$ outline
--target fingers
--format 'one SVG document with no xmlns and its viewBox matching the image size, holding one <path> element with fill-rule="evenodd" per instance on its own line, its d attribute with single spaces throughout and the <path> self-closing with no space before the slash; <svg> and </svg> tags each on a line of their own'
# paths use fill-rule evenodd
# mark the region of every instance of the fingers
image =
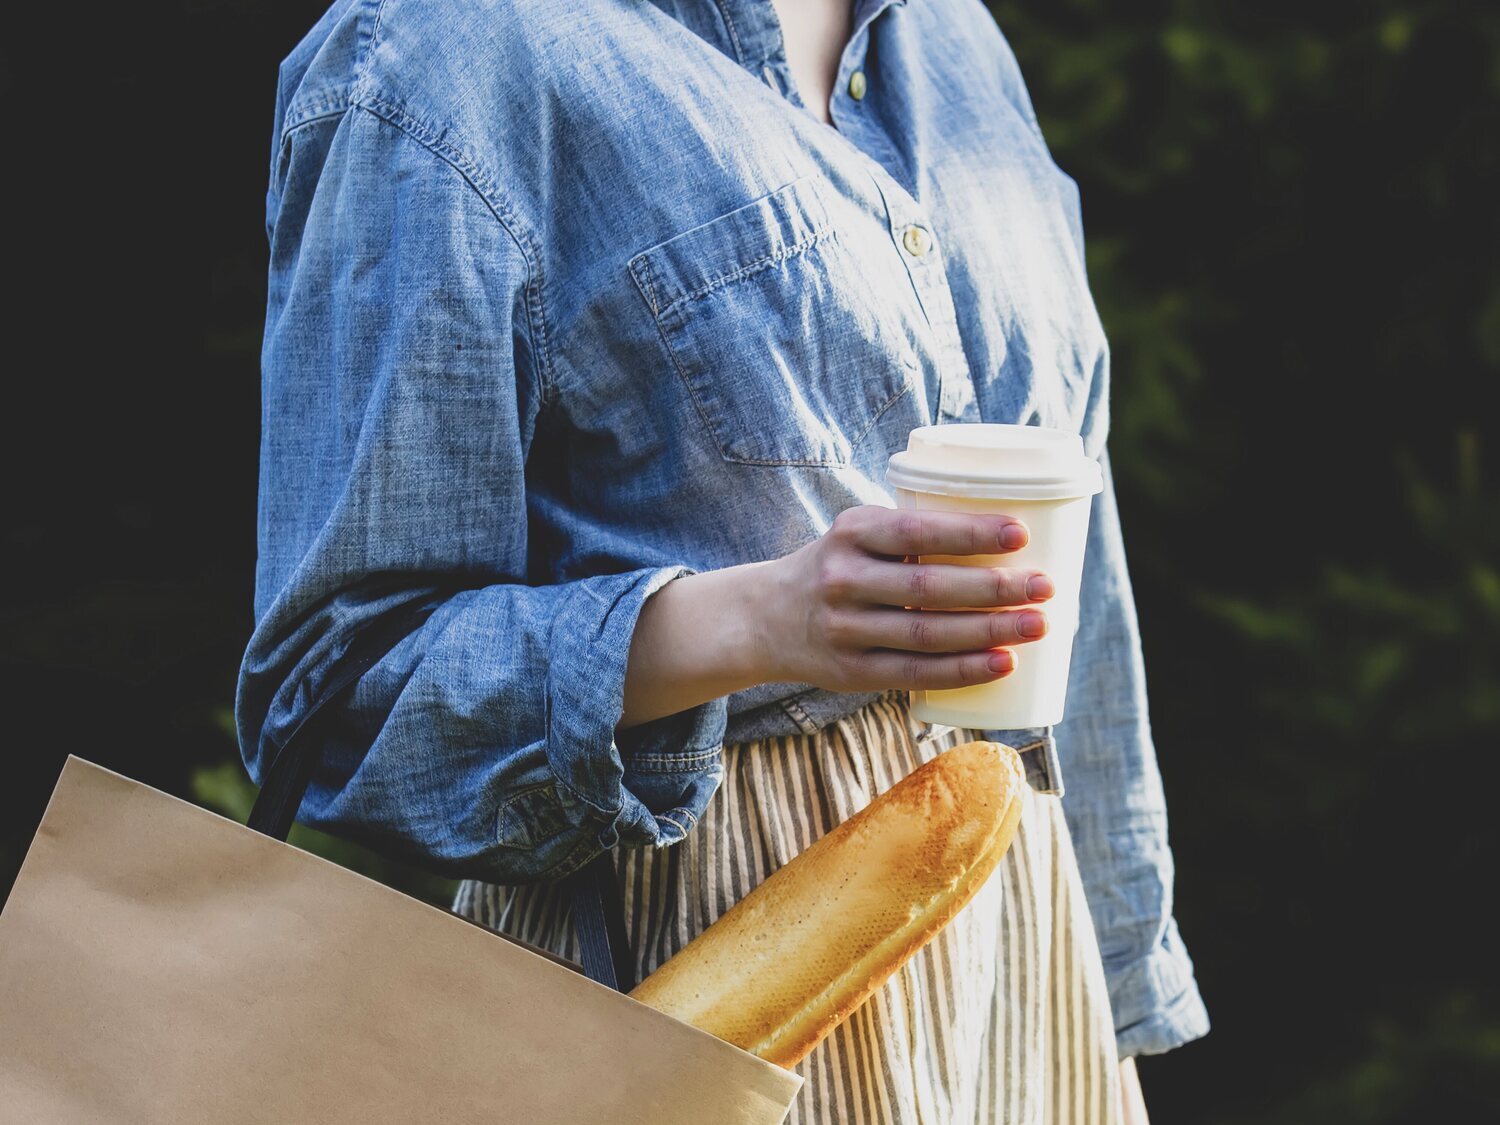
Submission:
<svg viewBox="0 0 1500 1125">
<path fill-rule="evenodd" d="M 1016 654 L 1003 650 L 952 655 L 938 655 L 882 650 L 872 650 L 859 658 L 861 678 L 886 686 L 918 690 L 939 690 L 964 687 L 994 681 L 1008 674 L 1015 666 Z"/>
<path fill-rule="evenodd" d="M 845 510 L 835 519 L 829 534 L 841 538 L 870 553 L 898 559 L 908 555 L 946 554 L 957 555 L 1006 553 L 1026 546 L 1030 533 L 1020 520 L 1004 515 L 981 515 L 923 510 L 891 509 L 868 505 Z"/>
<path fill-rule="evenodd" d="M 1023 568 L 988 567 L 933 563 L 910 564 L 876 561 L 854 569 L 845 580 L 849 600 L 887 606 L 952 609 L 1018 606 L 1050 598 L 1055 591 L 1051 580 L 1044 572 Z"/>
<path fill-rule="evenodd" d="M 851 647 L 884 648 L 926 653 L 963 653 L 1025 643 L 1046 635 L 1048 624 L 1046 613 L 1033 609 L 980 612 L 929 612 L 914 610 L 876 609 L 851 614 L 851 624 L 843 631 Z"/>
</svg>

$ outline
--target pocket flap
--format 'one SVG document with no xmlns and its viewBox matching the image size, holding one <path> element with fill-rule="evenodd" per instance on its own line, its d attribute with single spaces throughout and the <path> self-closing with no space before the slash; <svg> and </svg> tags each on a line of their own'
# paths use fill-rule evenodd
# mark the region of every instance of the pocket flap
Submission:
<svg viewBox="0 0 1500 1125">
<path fill-rule="evenodd" d="M 832 232 L 830 221 L 814 177 L 804 177 L 744 206 L 687 231 L 636 255 L 629 263 L 630 271 L 652 311 L 660 317 L 682 302 L 689 301 L 801 253 Z"/>
</svg>

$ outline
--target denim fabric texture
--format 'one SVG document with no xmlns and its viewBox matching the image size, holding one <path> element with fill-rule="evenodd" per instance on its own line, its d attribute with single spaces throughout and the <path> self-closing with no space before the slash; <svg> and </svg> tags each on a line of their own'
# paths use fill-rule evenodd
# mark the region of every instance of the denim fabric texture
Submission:
<svg viewBox="0 0 1500 1125">
<path fill-rule="evenodd" d="M 668 846 L 690 832 L 721 781 L 723 743 L 815 730 L 878 696 L 768 684 L 615 735 L 630 637 L 644 600 L 685 574 L 783 555 L 819 537 L 847 506 L 893 503 L 882 474 L 913 426 L 979 420 L 1046 425 L 1078 432 L 1107 481 L 1093 507 L 1066 720 L 1053 729 L 993 732 L 1014 746 L 1046 741 L 1062 765 L 1067 813 L 1105 962 L 1122 1054 L 1157 1053 L 1205 1033 L 1208 1023 L 1172 913 L 1172 860 L 1149 720 L 1140 639 L 1108 460 L 1109 350 L 1087 286 L 1077 185 L 1051 160 L 1010 48 L 978 0 L 859 0 L 826 127 L 799 101 L 770 0 L 492 0 L 338 0 L 280 65 L 266 207 L 270 260 L 265 332 L 255 625 L 239 677 L 236 712 L 242 754 L 255 777 L 363 631 L 399 613 L 413 625 L 330 711 L 328 750 L 301 816 L 454 874 L 513 884 L 562 877 L 613 844 Z"/>
</svg>

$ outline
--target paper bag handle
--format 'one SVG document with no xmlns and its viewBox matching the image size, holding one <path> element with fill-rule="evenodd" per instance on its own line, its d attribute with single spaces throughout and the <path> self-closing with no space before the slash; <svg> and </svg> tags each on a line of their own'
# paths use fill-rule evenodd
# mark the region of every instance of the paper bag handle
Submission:
<svg viewBox="0 0 1500 1125">
<path fill-rule="evenodd" d="M 304 736 L 313 720 L 336 695 L 345 690 L 392 649 L 413 627 L 404 615 L 398 614 L 364 632 L 312 704 L 269 758 L 263 781 L 246 826 L 282 841 L 287 839 L 321 753 L 318 739 Z M 635 986 L 634 960 L 627 934 L 618 879 L 608 849 L 559 883 L 569 897 L 580 947 L 582 969 L 592 979 L 615 991 L 628 992 Z"/>
</svg>

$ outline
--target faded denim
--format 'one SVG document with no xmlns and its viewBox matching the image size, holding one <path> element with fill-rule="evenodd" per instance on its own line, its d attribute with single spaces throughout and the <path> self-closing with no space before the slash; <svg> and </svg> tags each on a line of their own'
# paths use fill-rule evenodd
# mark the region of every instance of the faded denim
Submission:
<svg viewBox="0 0 1500 1125">
<path fill-rule="evenodd" d="M 1072 429 L 1107 472 L 1093 511 L 1067 717 L 1056 729 L 995 733 L 1006 741 L 1054 743 L 1068 786 L 1065 802 L 1106 963 L 1122 1053 L 1160 1052 L 1204 1033 L 1208 1024 L 1171 911 L 1172 868 L 1136 619 L 1107 456 L 1109 350 L 1086 283 L 1077 186 L 1051 161 L 1010 49 L 981 5 L 971 0 L 860 1 L 827 128 L 798 102 L 769 0 L 528 2 L 338 0 L 280 66 L 266 214 L 270 251 L 254 630 L 237 685 L 238 736 L 254 777 L 364 630 L 402 614 L 412 625 L 334 710 L 329 753 L 302 816 L 456 873 L 507 883 L 561 877 L 614 843 L 669 846 L 689 832 L 721 781 L 723 743 L 818 728 L 873 697 L 769 684 L 614 736 L 631 631 L 644 598 L 678 575 L 783 555 L 816 538 L 849 505 L 893 502 L 881 480 L 887 458 L 913 427 L 947 420 L 1020 422 Z M 869 79 L 862 100 L 848 92 L 856 68 Z"/>
</svg>

